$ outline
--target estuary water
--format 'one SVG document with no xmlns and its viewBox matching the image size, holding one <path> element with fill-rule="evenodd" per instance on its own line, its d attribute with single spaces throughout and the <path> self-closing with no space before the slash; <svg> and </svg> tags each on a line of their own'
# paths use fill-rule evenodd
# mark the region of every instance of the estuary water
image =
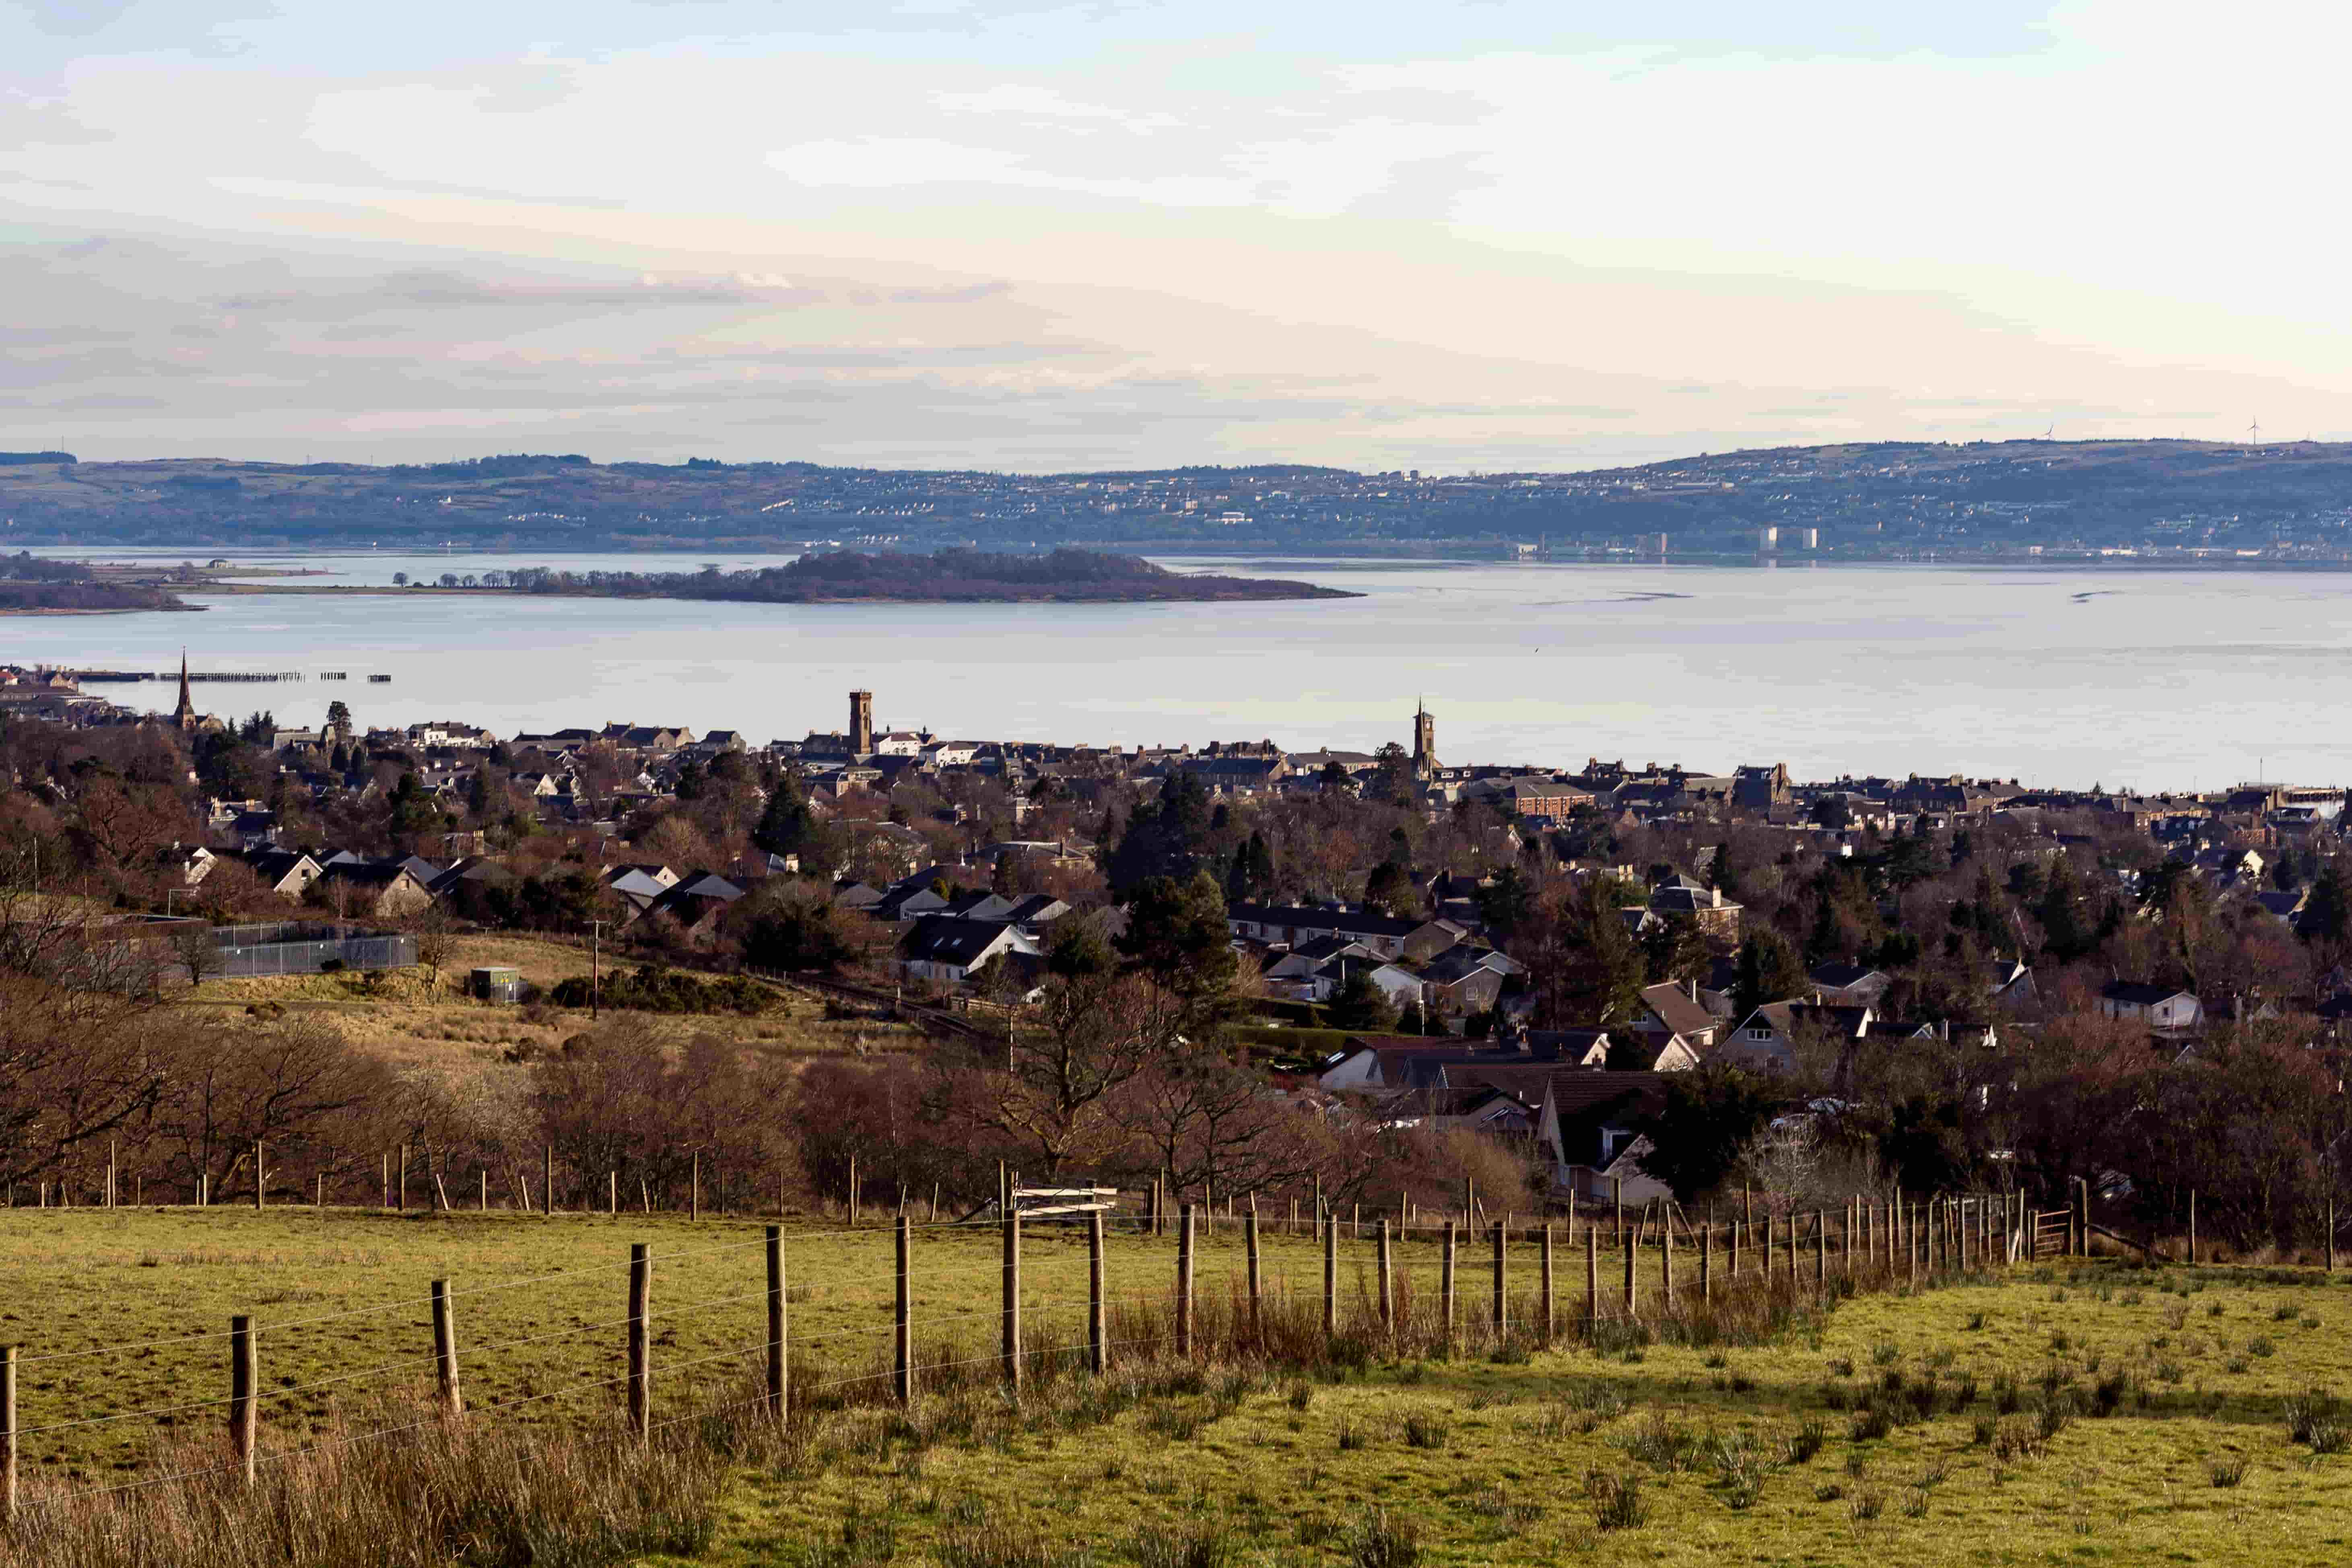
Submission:
<svg viewBox="0 0 2352 1568">
<path fill-rule="evenodd" d="M 2352 737 L 2332 702 L 2352 689 L 2352 574 L 1797 564 L 1747 566 L 1165 558 L 1172 568 L 1300 578 L 1364 595 L 1347 600 L 1209 605 L 796 605 L 425 595 L 354 598 L 191 595 L 205 612 L 0 621 L 0 661 L 152 669 L 175 667 L 183 643 L 197 669 L 304 671 L 302 684 L 197 686 L 198 706 L 233 717 L 268 707 L 283 721 L 315 723 L 340 696 L 363 725 L 458 718 L 503 734 L 618 721 L 741 730 L 754 743 L 843 725 L 849 689 L 871 689 L 881 723 L 961 738 L 1125 743 L 1271 737 L 1287 747 L 1366 750 L 1409 736 L 1416 700 L 1434 712 L 1442 760 L 1580 766 L 1590 756 L 1707 770 L 1783 760 L 1801 778 L 1870 773 L 1995 775 L 2050 785 L 2182 788 L 2263 777 L 2319 784 L 2352 781 Z M 522 566 L 656 571 L 781 563 L 788 556 L 268 554 L 249 563 L 321 573 L 305 582 L 372 584 Z M 170 706 L 169 687 L 100 688 L 127 704 Z"/>
</svg>

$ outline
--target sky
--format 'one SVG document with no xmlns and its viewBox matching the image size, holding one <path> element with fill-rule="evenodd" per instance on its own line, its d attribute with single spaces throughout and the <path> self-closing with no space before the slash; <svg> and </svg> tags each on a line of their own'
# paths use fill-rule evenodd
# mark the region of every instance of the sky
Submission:
<svg viewBox="0 0 2352 1568">
<path fill-rule="evenodd" d="M 63 447 L 84 457 L 409 461 L 528 449 L 664 462 L 692 457 L 1023 470 L 1284 461 L 1444 472 L 1583 468 L 1749 447 L 1869 439 L 2141 437 L 2352 438 L 2352 331 L 2340 299 L 2347 223 L 2331 167 L 2352 7 L 2245 0 L 2223 11 L 2167 0 L 1975 0 L 1969 5 L 1753 0 L 1430 0 L 1410 6 L 1190 0 L 409 0 L 397 7 L 261 0 L 0 0 L 0 449 Z"/>
</svg>

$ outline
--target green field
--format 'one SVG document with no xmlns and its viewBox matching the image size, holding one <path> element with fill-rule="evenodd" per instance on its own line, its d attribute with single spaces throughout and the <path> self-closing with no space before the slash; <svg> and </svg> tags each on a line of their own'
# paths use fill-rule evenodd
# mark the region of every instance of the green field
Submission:
<svg viewBox="0 0 2352 1568">
<path fill-rule="evenodd" d="M 2318 1271 L 2064 1265 L 1845 1299 L 1777 1335 L 1609 1329 L 1601 1348 L 1487 1347 L 1486 1253 L 1465 1247 L 1458 1286 L 1465 1347 L 1456 1356 L 1394 1355 L 1371 1333 L 1370 1240 L 1342 1241 L 1341 1316 L 1360 1352 L 1306 1377 L 1259 1363 L 1176 1368 L 1160 1343 L 1122 1346 L 1108 1379 L 1050 1374 L 1017 1401 L 991 1387 L 1001 1263 L 995 1230 L 919 1227 L 915 1237 L 914 1337 L 931 1373 L 913 1409 L 824 1409 L 887 1363 L 895 1245 L 887 1223 L 847 1233 L 812 1220 L 787 1228 L 795 1389 L 819 1410 L 793 1461 L 746 1465 L 728 1495 L 716 1563 L 996 1564 L 1295 1563 L 1406 1568 L 1395 1543 L 1410 1533 L 1420 1563 L 2256 1563 L 2352 1560 L 2352 1461 L 2345 1414 L 2294 1436 L 2286 1407 L 2311 1390 L 2352 1391 L 2352 1292 Z M 0 1214 L 0 1340 L 21 1346 L 24 1460 L 31 1476 L 77 1488 L 152 1474 L 162 1448 L 216 1433 L 227 1388 L 226 1319 L 248 1311 L 258 1324 L 265 1446 L 294 1447 L 376 1395 L 430 1384 L 427 1280 L 453 1280 L 466 1394 L 478 1420 L 588 1426 L 618 1405 L 628 1244 L 653 1245 L 656 1420 L 745 1395 L 765 1330 L 760 1224 L 656 1216 L 390 1215 L 351 1210 L 12 1211 Z M 1024 1243 L 1025 1339 L 1037 1351 L 1084 1342 L 1086 1247 L 1076 1229 L 1033 1222 Z M 1116 1334 L 1158 1336 L 1176 1246 L 1128 1230 L 1107 1248 Z M 1268 1234 L 1265 1268 L 1272 1308 L 1295 1328 L 1319 1315 L 1321 1257 L 1313 1239 Z M 1197 1283 L 1207 1318 L 1233 1310 L 1244 1266 L 1238 1226 L 1201 1245 Z M 1434 1312 L 1437 1248 L 1421 1242 L 1399 1253 L 1421 1321 Z M 1534 1248 L 1514 1249 L 1512 1319 L 1534 1320 Z M 1582 1303 L 1582 1249 L 1560 1256 L 1559 1307 L 1570 1319 Z M 1640 1522 L 1612 1521 L 1594 1495 L 1631 1480 Z"/>
<path fill-rule="evenodd" d="M 25 1464 L 79 1480 L 139 1469 L 153 1461 L 158 1440 L 217 1426 L 228 1384 L 227 1320 L 242 1312 L 256 1320 L 266 1433 L 288 1442 L 331 1424 L 337 1404 L 431 1384 L 429 1280 L 451 1280 L 465 1398 L 478 1412 L 513 1404 L 512 1419 L 562 1421 L 614 1405 L 624 1363 L 628 1247 L 640 1240 L 653 1247 L 655 1398 L 661 1411 L 686 1413 L 757 1371 L 765 1337 L 763 1231 L 758 1221 L 661 1215 L 388 1215 L 376 1210 L 208 1208 L 0 1210 L 0 1342 L 19 1345 Z M 887 1219 L 847 1231 L 833 1221 L 794 1221 L 786 1239 L 792 1355 L 816 1382 L 873 1374 L 891 1352 L 896 1241 Z M 1000 1326 L 1001 1242 L 993 1226 L 919 1226 L 914 1231 L 912 1313 L 919 1360 L 960 1361 L 993 1352 Z M 1084 1233 L 1069 1224 L 1031 1222 L 1024 1240 L 1024 1343 L 1037 1350 L 1084 1343 L 1087 1268 Z M 1168 1292 L 1175 1275 L 1176 1240 L 1139 1235 L 1132 1220 L 1116 1226 L 1107 1247 L 1107 1295 L 1116 1300 Z M 1268 1230 L 1263 1265 L 1270 1295 L 1320 1294 L 1320 1253 L 1314 1240 Z M 1200 1242 L 1195 1289 L 1205 1299 L 1230 1298 L 1245 1271 L 1239 1226 L 1223 1222 Z M 1437 1286 L 1436 1247 L 1401 1248 L 1400 1265 L 1429 1297 Z M 1345 1292 L 1361 1294 L 1374 1243 L 1346 1243 Z"/>
<path fill-rule="evenodd" d="M 939 1562 L 962 1568 L 1097 1562 L 1401 1564 L 1382 1545 L 1409 1531 L 1423 1563 L 2295 1563 L 2352 1561 L 2352 1457 L 2292 1440 L 2282 1405 L 2291 1394 L 2352 1382 L 2343 1343 L 2352 1297 L 2317 1274 L 2290 1285 L 2215 1270 L 2147 1275 L 2101 1266 L 1842 1303 L 1821 1330 L 1770 1347 L 1541 1352 L 1522 1365 L 1468 1359 L 1372 1365 L 1363 1375 L 1310 1384 L 1273 1380 L 1148 1404 L 1095 1428 L 982 1412 L 972 1436 L 932 1443 L 846 1444 L 821 1469 L 742 1479 L 717 1555 L 725 1563 Z M 1934 1379 L 1937 1415 L 1899 1417 L 1882 1436 L 1853 1407 L 1864 1388 L 1883 1392 L 1892 1373 L 1910 1391 Z M 1635 1480 L 1643 1522 L 1605 1529 L 1592 1497 L 1591 1477 Z M 2036 1414 L 2049 1387 L 2079 1410 L 2045 1439 Z"/>
</svg>

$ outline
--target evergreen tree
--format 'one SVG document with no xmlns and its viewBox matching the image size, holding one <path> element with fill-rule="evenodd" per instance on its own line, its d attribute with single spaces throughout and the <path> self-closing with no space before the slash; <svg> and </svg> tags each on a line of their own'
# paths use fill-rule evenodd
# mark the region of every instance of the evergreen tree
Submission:
<svg viewBox="0 0 2352 1568">
<path fill-rule="evenodd" d="M 1160 984 L 1193 1004 L 1220 1003 L 1233 984 L 1237 969 L 1224 898 L 1213 879 L 1205 869 L 1185 879 L 1150 878 L 1137 887 L 1128 907 L 1128 926 L 1117 943 L 1119 951 Z"/>
<path fill-rule="evenodd" d="M 752 835 L 754 843 L 765 852 L 781 856 L 799 854 L 810 837 L 814 822 L 802 779 L 797 771 L 786 770 L 770 792 L 760 820 Z"/>
<path fill-rule="evenodd" d="M 1614 884 L 1594 878 L 1563 899 L 1558 914 L 1562 958 L 1556 1011 L 1560 1021 L 1573 1026 L 1614 1026 L 1633 1017 L 1641 1005 L 1640 993 L 1646 980 L 1647 958 L 1632 934 L 1612 894 Z"/>
<path fill-rule="evenodd" d="M 1370 979 L 1370 963 L 1360 963 L 1351 967 L 1342 983 L 1326 1005 L 1326 1013 L 1330 1027 L 1354 1033 L 1384 1033 L 1394 1026 L 1397 1016 L 1381 990 Z"/>
<path fill-rule="evenodd" d="M 2296 929 L 2305 941 L 2330 952 L 2339 950 L 2352 933 L 2352 886 L 2337 859 L 2326 860 L 2313 883 L 2299 916 Z"/>
<path fill-rule="evenodd" d="M 2063 853 L 2053 858 L 2034 912 L 2044 931 L 2044 951 L 2060 962 L 2070 962 L 2088 951 L 2093 942 L 2084 927 L 2079 906 L 2080 891 L 2069 858 Z"/>
<path fill-rule="evenodd" d="M 1369 875 L 1362 900 L 1367 908 L 1394 918 L 1403 918 L 1416 902 L 1416 892 L 1409 874 L 1393 861 L 1383 861 L 1374 867 Z"/>
<path fill-rule="evenodd" d="M 1765 926 L 1751 931 L 1740 945 L 1733 993 L 1734 1016 L 1742 1021 L 1760 1005 L 1801 996 L 1807 984 L 1805 972 L 1790 942 L 1776 931 Z"/>
<path fill-rule="evenodd" d="M 1144 881 L 1156 876 L 1189 879 L 1207 848 L 1210 812 L 1206 790 L 1195 774 L 1181 770 L 1167 776 L 1159 799 L 1139 805 L 1118 839 L 1106 868 L 1113 894 L 1123 898 Z"/>
</svg>

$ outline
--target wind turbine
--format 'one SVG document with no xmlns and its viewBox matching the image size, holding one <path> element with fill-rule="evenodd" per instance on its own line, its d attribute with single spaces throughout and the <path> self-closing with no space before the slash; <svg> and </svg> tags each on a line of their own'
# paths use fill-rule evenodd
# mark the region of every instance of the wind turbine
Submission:
<svg viewBox="0 0 2352 1568">
<path fill-rule="evenodd" d="M 2250 443 L 2258 448 L 2260 445 L 2259 435 L 2260 426 L 2257 417 L 2250 426 Z"/>
</svg>

